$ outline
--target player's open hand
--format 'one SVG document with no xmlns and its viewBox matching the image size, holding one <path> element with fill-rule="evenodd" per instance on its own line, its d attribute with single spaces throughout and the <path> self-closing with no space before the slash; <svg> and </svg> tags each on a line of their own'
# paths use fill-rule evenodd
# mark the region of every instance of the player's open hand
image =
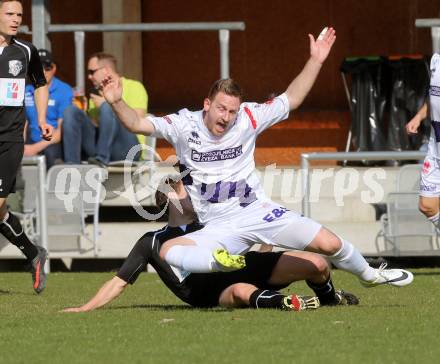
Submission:
<svg viewBox="0 0 440 364">
<path fill-rule="evenodd" d="M 323 63 L 326 59 L 336 39 L 335 30 L 331 27 L 327 27 L 323 29 L 323 30 L 316 40 L 312 34 L 308 34 L 310 42 L 310 51 L 311 57 L 320 63 Z"/>
<path fill-rule="evenodd" d="M 52 139 L 53 135 L 53 132 L 54 130 L 52 125 L 45 123 L 40 125 L 39 126 L 41 133 L 41 135 L 44 140 L 49 141 Z"/>
<path fill-rule="evenodd" d="M 113 104 L 121 100 L 122 100 L 122 88 L 121 77 L 116 79 L 106 72 L 104 68 L 104 73 L 105 75 L 99 86 L 105 99 L 109 104 Z"/>
</svg>

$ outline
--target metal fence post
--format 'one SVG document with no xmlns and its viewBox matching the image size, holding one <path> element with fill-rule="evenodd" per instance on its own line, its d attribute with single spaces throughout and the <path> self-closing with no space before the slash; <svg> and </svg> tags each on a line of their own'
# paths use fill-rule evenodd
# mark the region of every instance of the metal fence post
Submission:
<svg viewBox="0 0 440 364">
<path fill-rule="evenodd" d="M 85 65 L 85 53 L 84 49 L 85 41 L 85 32 L 81 31 L 74 32 L 75 50 L 75 58 L 76 80 L 76 85 L 77 91 L 81 93 L 81 94 L 85 94 L 85 71 L 84 73 Z"/>
<path fill-rule="evenodd" d="M 223 29 L 219 31 L 220 53 L 220 62 L 221 74 L 220 76 L 222 79 L 229 78 L 229 44 L 230 34 L 229 30 Z"/>
<path fill-rule="evenodd" d="M 47 0 L 32 0 L 32 41 L 34 45 L 38 48 L 50 49 L 50 42 L 47 36 L 47 32 L 50 21 L 50 15 L 47 9 Z"/>
<path fill-rule="evenodd" d="M 302 200 L 302 214 L 306 217 L 310 217 L 309 192 L 310 193 L 309 189 L 310 185 L 309 176 L 309 161 L 308 159 L 309 155 L 307 154 L 301 154 L 301 169 L 302 189 L 303 193 Z"/>
</svg>

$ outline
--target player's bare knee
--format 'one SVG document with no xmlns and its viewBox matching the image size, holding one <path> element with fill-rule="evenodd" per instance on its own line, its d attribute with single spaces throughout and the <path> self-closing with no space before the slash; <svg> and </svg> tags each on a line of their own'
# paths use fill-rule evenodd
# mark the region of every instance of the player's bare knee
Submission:
<svg viewBox="0 0 440 364">
<path fill-rule="evenodd" d="M 329 256 L 336 254 L 342 247 L 342 241 L 333 233 L 325 228 L 321 228 L 321 229 L 310 244 L 306 248 L 306 250 L 316 253 L 323 254 Z"/>
<path fill-rule="evenodd" d="M 238 284 L 237 284 L 233 286 L 232 293 L 233 297 L 235 301 L 243 301 L 243 298 L 245 298 L 246 290 L 242 285 Z"/>
<path fill-rule="evenodd" d="M 321 256 L 315 254 L 311 260 L 316 270 L 316 275 L 318 276 L 322 276 L 327 277 L 329 273 L 329 266 L 326 260 L 326 259 Z"/>
<path fill-rule="evenodd" d="M 249 299 L 251 294 L 255 289 L 255 287 L 247 284 L 241 283 L 237 283 L 230 286 L 224 290 L 221 294 L 219 298 L 219 304 L 223 307 L 231 308 L 236 307 L 244 307 L 249 305 Z"/>
<path fill-rule="evenodd" d="M 433 216 L 437 214 L 439 209 L 438 210 L 438 205 L 435 205 L 429 202 L 422 199 L 419 202 L 419 208 L 420 212 L 424 214 L 425 216 L 429 217 Z"/>
<path fill-rule="evenodd" d="M 333 234 L 329 235 L 331 236 L 327 236 L 325 241 L 320 245 L 321 247 L 321 253 L 325 255 L 330 256 L 335 254 L 340 250 L 342 246 L 342 242 L 339 237 Z"/>
<path fill-rule="evenodd" d="M 256 287 L 252 285 L 243 283 L 237 283 L 232 286 L 232 294 L 235 305 L 237 307 L 250 304 L 249 303 L 249 299 L 252 292 L 255 291 Z"/>
</svg>

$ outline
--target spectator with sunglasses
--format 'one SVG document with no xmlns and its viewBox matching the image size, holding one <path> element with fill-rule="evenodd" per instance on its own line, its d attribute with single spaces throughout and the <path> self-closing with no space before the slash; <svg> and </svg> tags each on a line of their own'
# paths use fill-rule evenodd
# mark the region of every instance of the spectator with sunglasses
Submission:
<svg viewBox="0 0 440 364">
<path fill-rule="evenodd" d="M 145 117 L 147 110 L 148 97 L 145 89 L 141 82 L 122 77 L 118 72 L 116 58 L 110 54 L 99 52 L 92 55 L 88 62 L 88 78 L 93 86 L 89 92 L 89 103 L 87 113 L 73 105 L 66 109 L 64 116 L 63 134 L 65 163 L 77 164 L 86 159 L 90 163 L 104 167 L 112 161 L 117 161 L 126 159 L 127 154 L 131 148 L 139 143 L 137 136 L 122 126 L 111 107 L 105 100 L 99 87 L 105 75 L 110 74 L 116 79 L 120 80 L 124 86 L 122 97 L 127 104 L 131 106 L 140 117 Z"/>
<path fill-rule="evenodd" d="M 27 123 L 26 142 L 23 155 L 28 156 L 42 154 L 46 156 L 47 169 L 53 166 L 57 160 L 63 160 L 62 136 L 61 125 L 63 121 L 63 114 L 65 109 L 72 104 L 73 94 L 73 88 L 66 83 L 55 77 L 57 66 L 51 53 L 44 49 L 39 49 L 38 52 L 44 70 L 44 74 L 49 88 L 49 99 L 46 120 L 54 129 L 53 138 L 49 141 L 42 139 L 40 130 L 38 124 L 38 116 L 34 96 L 35 89 L 33 85 L 27 85 L 25 92 L 25 104 Z"/>
</svg>

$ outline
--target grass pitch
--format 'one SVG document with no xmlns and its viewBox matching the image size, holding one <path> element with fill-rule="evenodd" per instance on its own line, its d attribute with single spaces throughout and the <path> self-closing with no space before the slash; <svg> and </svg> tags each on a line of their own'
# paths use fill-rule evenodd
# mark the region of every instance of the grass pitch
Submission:
<svg viewBox="0 0 440 364">
<path fill-rule="evenodd" d="M 47 290 L 40 296 L 33 294 L 30 275 L 25 273 L 0 273 L 0 363 L 250 363 L 433 363 L 440 359 L 439 331 L 440 269 L 415 269 L 415 280 L 412 285 L 401 289 L 392 287 L 363 288 L 352 275 L 337 270 L 334 274 L 335 285 L 358 295 L 361 300 L 360 306 L 324 308 L 315 311 L 293 312 L 242 309 L 230 310 L 219 309 L 207 310 L 193 309 L 181 302 L 168 291 L 155 274 L 142 274 L 136 284 L 126 290 L 122 296 L 107 307 L 93 312 L 76 314 L 58 312 L 63 308 L 82 304 L 92 296 L 101 284 L 112 277 L 112 273 L 50 273 Z M 290 286 L 286 291 L 302 293 L 311 292 L 302 282 Z"/>
</svg>

